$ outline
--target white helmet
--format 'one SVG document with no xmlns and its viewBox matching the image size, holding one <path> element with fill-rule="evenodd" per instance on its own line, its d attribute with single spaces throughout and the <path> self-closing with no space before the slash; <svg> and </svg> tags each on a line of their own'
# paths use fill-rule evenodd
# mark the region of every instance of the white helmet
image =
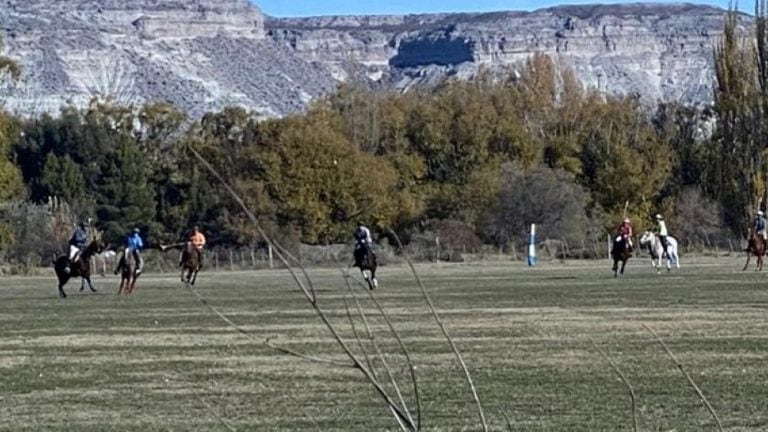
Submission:
<svg viewBox="0 0 768 432">
<path fill-rule="evenodd" d="M 764 216 L 764 212 L 762 210 L 758 210 L 756 213 L 757 216 Z"/>
<path fill-rule="evenodd" d="M 656 214 L 655 217 L 658 220 L 663 220 L 663 216 L 660 214 Z"/>
<path fill-rule="evenodd" d="M 622 222 L 626 224 L 629 224 L 630 223 L 630 219 L 628 218 L 624 218 Z"/>
</svg>

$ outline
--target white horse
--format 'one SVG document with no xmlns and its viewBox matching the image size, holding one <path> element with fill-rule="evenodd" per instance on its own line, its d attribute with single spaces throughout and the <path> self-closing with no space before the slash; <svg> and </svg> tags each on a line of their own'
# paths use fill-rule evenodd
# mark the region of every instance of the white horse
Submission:
<svg viewBox="0 0 768 432">
<path fill-rule="evenodd" d="M 655 233 L 647 231 L 643 233 L 640 239 L 640 247 L 646 247 L 651 256 L 651 263 L 659 274 L 664 253 L 661 241 Z M 667 236 L 667 247 L 666 266 L 668 271 L 671 271 L 671 264 L 675 264 L 676 268 L 680 268 L 678 249 L 678 242 L 673 236 Z"/>
</svg>

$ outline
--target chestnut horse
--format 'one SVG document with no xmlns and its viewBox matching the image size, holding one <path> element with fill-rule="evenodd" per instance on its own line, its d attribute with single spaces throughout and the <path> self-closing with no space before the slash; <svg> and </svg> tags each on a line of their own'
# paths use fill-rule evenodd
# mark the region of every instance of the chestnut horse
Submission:
<svg viewBox="0 0 768 432">
<path fill-rule="evenodd" d="M 128 294 L 132 294 L 136 281 L 140 274 L 138 271 L 138 264 L 136 256 L 132 252 L 130 248 L 125 248 L 122 259 L 121 274 L 121 280 L 118 292 L 117 293 L 118 295 L 122 293 Z"/>
<path fill-rule="evenodd" d="M 187 242 L 181 254 L 181 281 L 194 286 L 196 279 L 198 273 L 202 267 L 202 251 L 195 248 L 192 242 Z"/>
<path fill-rule="evenodd" d="M 766 252 L 766 242 L 762 236 L 756 232 L 751 227 L 747 229 L 746 237 L 747 239 L 747 247 L 745 250 L 747 253 L 747 260 L 743 268 L 743 272 L 747 270 L 752 255 L 755 255 L 756 259 L 756 267 L 755 271 L 761 271 L 763 266 L 763 257 Z"/>
</svg>

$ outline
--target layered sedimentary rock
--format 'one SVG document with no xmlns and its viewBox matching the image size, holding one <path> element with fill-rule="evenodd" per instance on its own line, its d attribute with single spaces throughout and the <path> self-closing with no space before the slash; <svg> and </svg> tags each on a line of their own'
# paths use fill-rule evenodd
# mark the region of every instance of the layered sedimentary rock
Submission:
<svg viewBox="0 0 768 432">
<path fill-rule="evenodd" d="M 481 68 L 514 69 L 535 52 L 548 53 L 561 64 L 572 68 L 585 85 L 613 94 L 638 94 L 647 101 L 672 100 L 696 103 L 711 100 L 713 48 L 722 32 L 725 11 L 718 8 L 685 4 L 642 4 L 564 6 L 529 12 L 512 12 L 366 17 L 328 17 L 289 19 L 267 19 L 267 36 L 293 49 L 305 60 L 322 64 L 335 71 L 336 78 L 343 78 L 362 64 L 369 79 L 387 81 L 388 85 L 403 89 L 419 84 L 437 82 L 447 76 L 471 77 Z M 749 25 L 750 18 L 743 17 L 744 25 Z"/>
<path fill-rule="evenodd" d="M 675 100 L 690 103 L 707 103 L 711 99 L 713 47 L 722 31 L 725 10 L 706 6 L 645 4 L 590 6 L 565 6 L 530 12 L 393 16 L 361 16 L 279 19 L 267 17 L 248 0 L 0 0 L 0 35 L 6 44 L 3 54 L 16 59 L 23 67 L 23 81 L 12 84 L 0 79 L 0 105 L 19 113 L 57 112 L 63 104 L 86 106 L 92 98 L 111 98 L 124 105 L 167 100 L 196 116 L 229 105 L 242 106 L 274 117 L 304 109 L 310 101 L 333 90 L 340 81 L 355 80 L 385 88 L 406 90 L 415 86 L 436 84 L 447 77 L 469 78 L 484 68 L 512 73 L 534 52 L 544 52 L 573 69 L 585 85 L 612 94 L 636 94 L 650 102 Z M 750 25 L 750 17 L 743 17 L 745 27 Z"/>
<path fill-rule="evenodd" d="M 265 37 L 263 14 L 246 0 L 84 0 L 80 1 L 32 0 L 3 0 L 0 12 L 0 25 L 7 55 L 18 61 L 23 67 L 23 81 L 0 87 L 0 102 L 9 110 L 25 114 L 58 111 L 63 104 L 86 106 L 92 98 L 111 98 L 122 104 L 139 104 L 151 101 L 168 101 L 195 115 L 229 105 L 242 106 L 269 115 L 281 115 L 302 109 L 311 99 L 333 90 L 335 83 L 325 68 L 303 61 L 291 50 Z"/>
</svg>

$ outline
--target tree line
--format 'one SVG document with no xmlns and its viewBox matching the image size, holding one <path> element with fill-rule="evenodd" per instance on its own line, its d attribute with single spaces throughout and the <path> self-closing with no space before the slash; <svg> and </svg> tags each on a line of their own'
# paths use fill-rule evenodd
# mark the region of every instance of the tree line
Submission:
<svg viewBox="0 0 768 432">
<path fill-rule="evenodd" d="M 304 112 L 275 120 L 234 106 L 193 119 L 166 102 L 129 108 L 98 100 L 85 109 L 63 107 L 59 114 L 22 118 L 0 112 L 0 249 L 9 259 L 30 234 L 51 231 L 45 238 L 62 241 L 61 209 L 71 221 L 91 217 L 107 241 L 118 242 L 132 226 L 139 226 L 151 242 L 175 242 L 192 224 L 200 224 L 214 244 L 256 246 L 263 240 L 215 177 L 193 156 L 192 149 L 204 157 L 245 200 L 268 233 L 288 245 L 347 242 L 356 221 L 364 221 L 383 237 L 390 228 L 408 242 L 424 241 L 426 232 L 446 245 L 473 249 L 488 245 L 504 249 L 524 243 L 528 223 L 539 223 L 542 236 L 579 244 L 611 232 L 626 213 L 638 229 L 650 228 L 652 214 L 663 213 L 681 240 L 719 239 L 741 232 L 757 205 L 764 205 L 768 175 L 766 111 L 768 107 L 768 55 L 766 51 L 765 0 L 758 0 L 753 38 L 741 38 L 738 17 L 733 11 L 725 17 L 723 38 L 714 51 L 713 105 L 701 108 L 666 103 L 651 107 L 633 96 L 613 97 L 583 88 L 572 72 L 543 54 L 534 54 L 515 75 L 481 72 L 471 81 L 449 80 L 435 87 L 398 94 L 342 84 L 334 94 L 316 102 Z M 12 60 L 0 58 L 1 79 L 11 80 L 20 73 Z M 30 226 L 27 215 L 39 213 L 42 226 Z"/>
</svg>

